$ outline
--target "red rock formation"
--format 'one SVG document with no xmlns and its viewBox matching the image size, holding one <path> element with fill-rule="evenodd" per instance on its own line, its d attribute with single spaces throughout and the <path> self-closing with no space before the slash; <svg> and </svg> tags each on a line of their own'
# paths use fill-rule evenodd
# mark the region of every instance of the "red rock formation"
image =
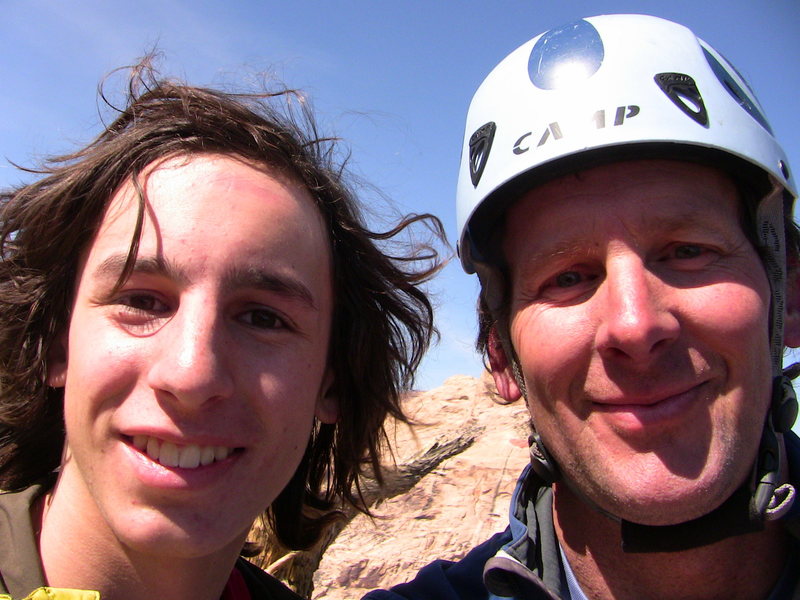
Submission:
<svg viewBox="0 0 800 600">
<path fill-rule="evenodd" d="M 356 598 L 370 589 L 389 586 L 410 579 L 417 570 L 435 558 L 458 559 L 474 546 L 505 527 L 510 496 L 517 476 L 527 462 L 527 412 L 523 404 L 500 405 L 492 401 L 496 392 L 489 376 L 480 379 L 455 375 L 434 391 L 412 394 L 404 404 L 407 413 L 417 424 L 413 430 L 404 425 L 392 423 L 387 426 L 397 464 L 390 467 L 386 485 L 377 496 L 382 499 L 374 506 L 375 520 L 359 515 L 353 518 L 326 549 L 313 579 L 315 600 L 340 600 Z"/>
</svg>

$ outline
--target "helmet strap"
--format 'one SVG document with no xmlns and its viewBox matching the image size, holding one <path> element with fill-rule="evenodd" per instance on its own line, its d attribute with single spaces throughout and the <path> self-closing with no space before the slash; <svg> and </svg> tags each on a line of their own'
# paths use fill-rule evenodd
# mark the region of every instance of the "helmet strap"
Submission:
<svg viewBox="0 0 800 600">
<path fill-rule="evenodd" d="M 557 464 L 551 456 L 542 442 L 538 433 L 534 431 L 528 437 L 531 469 L 549 486 L 561 479 L 561 474 Z"/>
<path fill-rule="evenodd" d="M 786 461 L 784 445 L 782 439 L 782 434 L 790 430 L 798 411 L 797 399 L 791 382 L 787 376 L 776 377 L 773 383 L 773 399 L 767 416 L 757 457 L 753 470 L 751 489 L 752 495 L 749 510 L 751 520 L 762 521 L 769 518 L 769 511 L 774 508 L 776 491 L 782 482 L 782 476 Z"/>
<path fill-rule="evenodd" d="M 749 486 L 745 484 L 716 509 L 696 519 L 687 522 L 663 526 L 644 525 L 621 520 L 622 550 L 628 553 L 678 552 L 714 543 L 729 537 L 760 531 L 765 527 L 763 521 L 755 521 L 748 518 L 751 495 Z"/>
<path fill-rule="evenodd" d="M 524 399 L 528 402 L 527 391 L 519 360 L 511 342 L 507 311 L 504 306 L 506 285 L 505 277 L 500 269 L 482 260 L 477 260 L 476 253 L 473 249 L 473 256 L 475 271 L 478 276 L 481 286 L 481 294 L 489 312 L 494 320 L 494 329 L 510 367 L 516 383 Z"/>
<path fill-rule="evenodd" d="M 773 376 L 777 378 L 782 376 L 784 314 L 785 314 L 786 262 L 786 246 L 784 226 L 784 193 L 782 187 L 773 181 L 773 188 L 758 204 L 756 212 L 756 233 L 761 251 L 762 259 L 771 290 L 770 321 L 769 339 Z"/>
</svg>

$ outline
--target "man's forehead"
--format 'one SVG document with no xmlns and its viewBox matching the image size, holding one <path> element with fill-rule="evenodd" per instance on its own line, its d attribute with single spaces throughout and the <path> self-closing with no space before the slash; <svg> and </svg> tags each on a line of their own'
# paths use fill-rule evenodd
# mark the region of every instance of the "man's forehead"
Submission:
<svg viewBox="0 0 800 600">
<path fill-rule="evenodd" d="M 696 198 L 699 204 L 707 196 L 719 197 L 738 196 L 736 183 L 725 171 L 701 164 L 672 160 L 649 160 L 617 162 L 575 171 L 550 179 L 517 195 L 516 199 L 508 203 L 507 216 L 521 204 L 531 201 L 561 207 L 569 207 L 570 201 L 585 200 L 591 203 L 612 201 L 619 197 L 638 195 L 642 201 L 640 208 L 641 213 L 656 212 L 662 205 L 657 200 L 668 201 Z"/>
<path fill-rule="evenodd" d="M 732 179 L 723 171 L 702 165 L 669 160 L 647 160 L 610 164 L 564 175 L 527 191 L 510 205 L 503 218 L 504 242 L 508 241 L 509 236 L 551 238 L 555 240 L 586 233 L 603 221 L 622 220 L 629 225 L 667 230 L 707 226 L 734 227 L 741 232 L 739 193 Z"/>
</svg>

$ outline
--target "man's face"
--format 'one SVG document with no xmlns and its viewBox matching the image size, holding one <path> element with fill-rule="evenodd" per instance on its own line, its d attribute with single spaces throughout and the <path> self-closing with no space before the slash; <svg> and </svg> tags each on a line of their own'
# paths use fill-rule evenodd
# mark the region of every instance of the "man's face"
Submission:
<svg viewBox="0 0 800 600">
<path fill-rule="evenodd" d="M 255 516 L 269 506 L 294 473 L 307 444 L 315 412 L 324 422 L 336 421 L 336 401 L 325 395 L 333 377 L 326 365 L 332 314 L 332 275 L 328 236 L 317 208 L 304 188 L 227 156 L 200 155 L 174 158 L 148 168 L 142 178 L 147 198 L 143 233 L 134 270 L 119 291 L 113 292 L 130 247 L 138 206 L 130 181 L 114 195 L 95 238 L 81 260 L 72 315 L 64 342 L 67 358 L 50 366 L 50 381 L 65 381 L 66 450 L 57 492 L 74 504 L 75 517 L 94 524 L 96 535 L 149 554 L 201 556 L 240 545 Z"/>
<path fill-rule="evenodd" d="M 745 480 L 753 464 L 770 395 L 770 366 L 768 344 L 769 287 L 763 267 L 740 225 L 736 188 L 726 175 L 705 166 L 671 161 L 634 161 L 601 167 L 553 181 L 526 194 L 507 214 L 504 250 L 511 274 L 510 333 L 527 386 L 529 407 L 535 426 L 567 477 L 603 509 L 643 524 L 671 524 L 695 518 L 715 508 Z M 502 388 L 516 390 L 509 368 L 497 374 Z"/>
</svg>

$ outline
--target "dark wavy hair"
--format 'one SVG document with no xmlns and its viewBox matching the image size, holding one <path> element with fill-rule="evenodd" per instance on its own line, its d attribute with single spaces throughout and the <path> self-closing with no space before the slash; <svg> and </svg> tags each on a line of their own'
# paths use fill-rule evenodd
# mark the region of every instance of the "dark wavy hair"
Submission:
<svg viewBox="0 0 800 600">
<path fill-rule="evenodd" d="M 334 426 L 316 422 L 302 460 L 291 481 L 265 512 L 279 541 L 293 550 L 311 545 L 344 502 L 364 511 L 359 482 L 366 471 L 380 480 L 379 455 L 386 415 L 404 420 L 399 395 L 413 383 L 414 372 L 435 333 L 432 305 L 421 287 L 441 266 L 436 246 L 445 239 L 440 221 L 431 215 L 409 215 L 388 232 L 377 233 L 367 229 L 334 139 L 319 136 L 309 105 L 299 93 L 284 89 L 276 93 L 232 94 L 160 78 L 148 58 L 131 68 L 124 108 L 115 108 L 100 89 L 100 98 L 118 115 L 93 142 L 69 155 L 52 158 L 38 169 L 24 169 L 39 176 L 37 181 L 0 193 L 0 489 L 19 489 L 40 480 L 58 467 L 64 443 L 63 389 L 46 386 L 48 350 L 69 322 L 79 257 L 92 241 L 113 193 L 131 179 L 139 192 L 139 219 L 119 285 L 130 275 L 141 234 L 144 199 L 137 177 L 147 165 L 167 157 L 205 153 L 228 155 L 261 165 L 307 188 L 327 225 L 333 260 L 334 305 L 329 362 L 334 371 L 341 418 Z M 428 226 L 422 242 L 395 237 L 413 226 Z"/>
</svg>

